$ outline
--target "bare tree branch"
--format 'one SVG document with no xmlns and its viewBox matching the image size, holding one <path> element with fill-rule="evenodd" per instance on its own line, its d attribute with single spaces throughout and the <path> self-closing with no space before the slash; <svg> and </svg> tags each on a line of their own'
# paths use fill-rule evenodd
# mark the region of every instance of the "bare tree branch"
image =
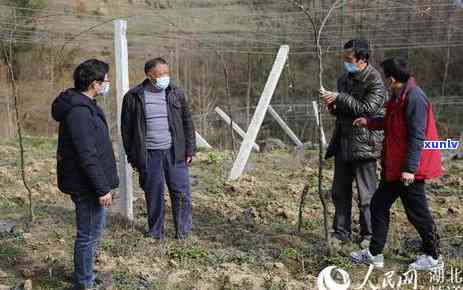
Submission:
<svg viewBox="0 0 463 290">
<path fill-rule="evenodd" d="M 340 8 L 345 0 L 337 0 L 329 9 L 327 14 L 322 21 L 322 22 L 318 31 L 316 34 L 316 46 L 318 54 L 319 64 L 319 77 L 320 89 L 323 89 L 323 58 L 322 47 L 320 43 L 320 39 L 324 28 L 333 11 L 338 8 Z M 321 114 L 321 110 L 319 110 L 319 114 Z M 319 120 L 321 121 L 321 119 L 319 115 Z M 322 127 L 321 123 L 320 121 L 320 127 Z"/>
<path fill-rule="evenodd" d="M 301 196 L 299 207 L 299 211 L 298 222 L 297 230 L 300 234 L 301 230 L 303 221 L 303 207 L 305 203 L 305 199 L 307 194 L 309 190 L 309 184 L 306 184 L 303 189 Z"/>
<path fill-rule="evenodd" d="M 226 87 L 226 95 L 228 104 L 228 108 L 230 119 L 230 131 L 232 144 L 233 156 L 235 157 L 237 153 L 236 152 L 236 145 L 234 132 L 233 127 L 233 115 L 231 97 L 230 87 L 229 80 L 229 73 L 226 62 L 225 61 L 222 53 L 217 50 L 215 50 L 215 52 L 219 58 L 222 64 L 223 68 L 224 75 Z"/>
<path fill-rule="evenodd" d="M 295 0 L 286 0 L 302 11 L 307 17 L 311 23 L 312 26 L 314 30 L 315 35 L 316 34 L 314 39 L 317 39 L 318 27 L 315 18 L 311 12 L 311 11 L 304 7 L 299 1 Z"/>
<path fill-rule="evenodd" d="M 302 5 L 302 3 L 296 0 L 286 0 L 302 11 L 307 17 L 313 28 L 315 46 L 319 63 L 319 71 L 318 75 L 319 83 L 319 89 L 323 89 L 323 57 L 321 44 L 320 42 L 322 33 L 325 26 L 333 11 L 343 5 L 345 0 L 338 0 L 333 3 L 328 11 L 328 12 L 321 22 L 320 26 L 317 25 L 317 21 L 311 11 Z M 321 109 L 318 110 L 319 130 L 319 161 L 318 184 L 318 194 L 322 204 L 323 212 L 325 236 L 325 240 L 327 244 L 327 250 L 329 255 L 331 255 L 332 251 L 329 232 L 328 207 L 326 198 L 322 188 L 323 170 L 324 145 L 322 139 L 323 126 Z M 306 195 L 309 189 L 309 185 L 307 184 L 301 194 L 299 213 L 298 231 L 300 232 L 302 223 L 302 213 Z M 322 108 L 322 105 L 319 100 L 319 107 Z"/>
<path fill-rule="evenodd" d="M 65 49 L 66 45 L 67 45 L 72 42 L 79 37 L 103 25 L 113 21 L 117 19 L 127 18 L 131 17 L 130 16 L 128 17 L 115 17 L 96 24 L 88 28 L 77 33 L 71 37 L 71 38 L 64 42 L 59 51 L 58 54 L 59 57 L 62 58 L 64 49 Z"/>
<path fill-rule="evenodd" d="M 28 193 L 29 205 L 29 222 L 33 222 L 34 218 L 33 210 L 32 197 L 32 192 L 26 180 L 25 165 L 24 147 L 23 142 L 22 129 L 19 105 L 18 95 L 18 87 L 16 82 L 16 78 L 15 71 L 13 67 L 12 60 L 14 57 L 13 38 L 13 34 L 16 28 L 16 17 L 14 16 L 15 29 L 11 32 L 9 44 L 8 49 L 4 43 L 2 43 L 2 48 L 4 59 L 7 65 L 8 71 L 14 103 L 14 106 L 16 118 L 16 126 L 20 151 L 20 168 L 21 176 L 23 184 L 26 189 Z"/>
</svg>

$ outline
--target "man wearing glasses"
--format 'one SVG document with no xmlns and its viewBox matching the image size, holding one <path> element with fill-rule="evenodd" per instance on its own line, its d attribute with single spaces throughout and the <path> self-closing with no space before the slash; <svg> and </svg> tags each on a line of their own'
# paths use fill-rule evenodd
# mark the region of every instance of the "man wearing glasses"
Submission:
<svg viewBox="0 0 463 290">
<path fill-rule="evenodd" d="M 57 155 L 57 164 L 58 186 L 61 191 L 70 195 L 76 209 L 76 222 L 77 232 L 74 250 L 74 289 L 93 289 L 95 280 L 93 269 L 95 253 L 105 224 L 106 212 L 112 201 L 111 191 L 118 187 L 119 182 L 114 153 L 104 112 L 96 103 L 95 98 L 98 95 L 104 96 L 108 94 L 110 87 L 108 77 L 109 65 L 96 59 L 91 59 L 80 64 L 74 71 L 74 87 L 63 92 L 54 100 L 52 107 L 52 117 L 59 122 L 59 131 Z"/>
</svg>

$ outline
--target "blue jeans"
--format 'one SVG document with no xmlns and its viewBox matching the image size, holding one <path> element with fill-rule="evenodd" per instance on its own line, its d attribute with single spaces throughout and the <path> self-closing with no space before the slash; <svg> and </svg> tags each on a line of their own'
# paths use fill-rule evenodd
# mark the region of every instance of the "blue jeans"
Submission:
<svg viewBox="0 0 463 290">
<path fill-rule="evenodd" d="M 74 268 L 75 266 L 74 277 L 75 285 L 77 289 L 84 288 L 89 288 L 93 287 L 95 276 L 93 271 L 94 265 L 94 259 L 96 252 L 106 220 L 106 208 L 100 205 L 96 196 L 71 196 L 76 208 L 76 222 L 77 232 L 74 249 Z"/>
<path fill-rule="evenodd" d="M 158 239 L 164 239 L 164 218 L 165 212 L 164 197 L 165 183 L 169 189 L 172 208 L 172 212 L 176 238 L 181 239 L 185 238 L 191 230 L 192 224 L 191 219 L 191 199 L 189 177 L 189 170 L 184 160 L 178 161 L 174 159 L 173 150 L 148 150 L 148 162 L 147 171 L 140 173 L 140 184 L 145 193 L 148 215 L 149 236 Z"/>
</svg>

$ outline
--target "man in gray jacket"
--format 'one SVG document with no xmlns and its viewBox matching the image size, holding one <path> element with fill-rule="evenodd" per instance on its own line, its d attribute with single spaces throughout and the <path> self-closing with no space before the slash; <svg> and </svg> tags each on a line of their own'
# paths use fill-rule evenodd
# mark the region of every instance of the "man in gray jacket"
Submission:
<svg viewBox="0 0 463 290">
<path fill-rule="evenodd" d="M 323 89 L 320 91 L 321 97 L 330 112 L 336 116 L 336 126 L 325 158 L 335 157 L 335 167 L 332 194 L 335 210 L 335 216 L 333 226 L 335 240 L 343 242 L 351 240 L 352 236 L 351 222 L 352 200 L 352 184 L 355 179 L 357 186 L 359 198 L 358 204 L 360 212 L 360 243 L 362 248 L 368 247 L 372 232 L 370 209 L 370 201 L 377 187 L 376 162 L 381 154 L 382 131 L 371 131 L 365 128 L 353 127 L 352 123 L 355 118 L 362 117 L 382 116 L 384 112 L 383 106 L 387 98 L 387 93 L 380 74 L 375 68 L 368 63 L 369 57 L 369 47 L 368 42 L 362 39 L 352 39 L 344 45 L 343 59 L 346 72 L 337 81 L 337 92 L 331 92 Z"/>
</svg>

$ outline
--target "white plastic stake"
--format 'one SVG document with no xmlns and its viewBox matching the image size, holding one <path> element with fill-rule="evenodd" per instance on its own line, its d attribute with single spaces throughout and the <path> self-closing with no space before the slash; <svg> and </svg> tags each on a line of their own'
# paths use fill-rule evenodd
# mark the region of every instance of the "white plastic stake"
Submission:
<svg viewBox="0 0 463 290">
<path fill-rule="evenodd" d="M 196 138 L 196 142 L 199 148 L 200 147 L 210 149 L 212 149 L 212 146 L 199 134 L 196 130 L 195 134 Z"/>
<path fill-rule="evenodd" d="M 271 105 L 269 105 L 268 110 L 269 112 L 272 116 L 277 122 L 284 131 L 294 143 L 295 143 L 296 147 L 300 148 L 303 147 L 303 144 L 296 135 L 286 123 L 273 108 Z"/>
<path fill-rule="evenodd" d="M 117 102 L 117 126 L 119 134 L 119 146 L 118 146 L 120 162 L 119 172 L 120 180 L 119 192 L 120 198 L 115 200 L 115 210 L 130 221 L 133 221 L 133 198 L 132 175 L 132 170 L 127 161 L 127 157 L 125 153 L 121 136 L 121 114 L 123 97 L 129 89 L 128 58 L 128 50 L 126 34 L 127 26 L 127 21 L 123 20 L 115 20 L 114 24 L 115 28 L 115 59 Z"/>
<path fill-rule="evenodd" d="M 282 45 L 279 50 L 271 71 L 252 119 L 246 135 L 240 147 L 240 150 L 231 170 L 229 178 L 231 180 L 235 180 L 239 178 L 243 172 L 256 139 L 264 119 L 272 97 L 287 59 L 289 51 L 289 45 Z"/>
<path fill-rule="evenodd" d="M 234 122 L 232 122 L 231 118 L 221 109 L 218 106 L 217 108 L 216 106 L 215 111 L 227 124 L 228 125 L 232 124 L 232 127 L 235 132 L 236 132 L 244 139 L 246 135 L 246 133 L 239 125 Z M 260 151 L 260 147 L 256 144 L 254 143 L 252 148 L 258 152 Z"/>
</svg>

